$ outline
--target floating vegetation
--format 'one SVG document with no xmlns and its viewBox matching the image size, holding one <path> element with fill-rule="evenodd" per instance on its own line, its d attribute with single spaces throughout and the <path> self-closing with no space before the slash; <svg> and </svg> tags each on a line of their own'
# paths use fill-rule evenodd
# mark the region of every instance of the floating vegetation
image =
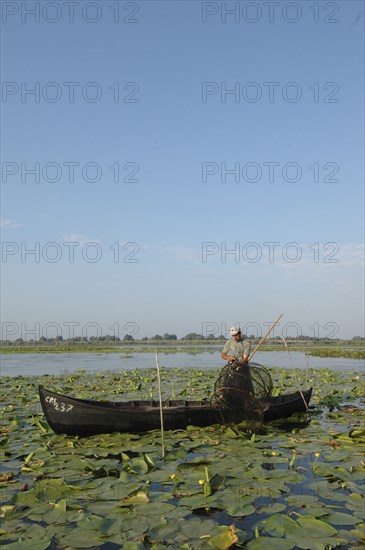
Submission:
<svg viewBox="0 0 365 550">
<path fill-rule="evenodd" d="M 360 359 L 365 359 L 365 350 L 341 349 L 322 349 L 318 348 L 318 349 L 314 348 L 309 351 L 308 355 L 319 357 L 326 357 L 333 358 L 340 357 L 338 358 Z"/>
<path fill-rule="evenodd" d="M 99 344 L 92 342 L 81 343 L 73 342 L 70 343 L 58 342 L 51 344 L 43 344 L 35 343 L 31 345 L 24 344 L 20 345 L 13 343 L 11 345 L 3 343 L 0 347 L 1 354 L 33 354 L 88 353 L 106 353 L 110 354 L 117 353 L 122 354 L 123 358 L 131 357 L 131 354 L 144 353 L 155 353 L 156 345 L 160 354 L 169 354 L 184 353 L 192 355 L 196 355 L 202 353 L 215 353 L 223 347 L 224 341 L 211 344 L 204 343 L 201 345 L 183 343 L 185 344 L 175 346 L 164 343 L 158 343 L 154 346 L 138 343 L 127 346 L 120 344 Z M 289 342 L 290 351 L 306 353 L 308 355 L 319 357 L 359 359 L 365 359 L 365 350 L 362 343 L 350 346 L 347 341 L 337 342 L 323 346 L 323 344 L 311 345 L 307 343 L 303 345 L 294 341 Z M 273 343 L 266 343 L 260 347 L 260 351 L 279 352 L 285 351 L 284 346 Z"/>
<path fill-rule="evenodd" d="M 10 549 L 63 550 L 67 548 L 134 549 L 212 549 L 245 548 L 249 550 L 292 549 L 326 550 L 336 547 L 355 550 L 364 547 L 364 469 L 365 431 L 363 423 L 363 373 L 331 371 L 327 369 L 292 371 L 285 369 L 270 369 L 277 389 L 284 392 L 296 389 L 298 381 L 302 386 L 313 385 L 311 422 L 306 424 L 299 418 L 272 423 L 259 433 L 246 432 L 241 426 L 214 426 L 165 432 L 165 460 L 161 460 L 161 436 L 158 430 L 141 435 L 116 433 L 83 438 L 55 435 L 45 421 L 40 408 L 37 390 L 38 384 L 75 396 L 96 399 L 143 399 L 157 396 L 156 372 L 137 368 L 133 371 L 88 373 L 81 371 L 71 375 L 28 377 L 3 377 L 1 392 L 3 422 L 0 437 L 2 460 L 0 483 L 2 489 L 0 541 Z M 212 391 L 218 372 L 161 368 L 162 391 L 165 398 L 184 396 L 194 399 L 206 398 Z"/>
</svg>

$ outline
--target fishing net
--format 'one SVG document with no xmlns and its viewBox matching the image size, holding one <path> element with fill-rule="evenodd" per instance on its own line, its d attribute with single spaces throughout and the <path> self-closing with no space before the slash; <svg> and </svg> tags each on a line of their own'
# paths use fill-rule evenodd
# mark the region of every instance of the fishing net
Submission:
<svg viewBox="0 0 365 550">
<path fill-rule="evenodd" d="M 265 412 L 269 406 L 273 385 L 270 373 L 266 368 L 256 363 L 243 364 L 236 362 L 234 363 L 229 363 L 223 367 L 215 383 L 214 390 L 211 400 L 211 406 L 219 422 L 226 423 L 232 422 L 235 423 L 245 422 L 248 429 L 255 430 L 262 424 Z"/>
</svg>

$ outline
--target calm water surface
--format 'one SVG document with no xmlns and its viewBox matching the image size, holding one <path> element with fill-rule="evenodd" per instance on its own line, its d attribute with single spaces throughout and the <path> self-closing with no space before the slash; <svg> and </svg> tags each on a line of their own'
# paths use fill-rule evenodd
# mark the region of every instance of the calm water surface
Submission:
<svg viewBox="0 0 365 550">
<path fill-rule="evenodd" d="M 126 357 L 118 353 L 75 353 L 53 354 L 0 354 L 0 372 L 2 376 L 30 376 L 34 375 L 71 373 L 83 369 L 88 372 L 133 370 L 137 368 L 155 368 L 155 353 L 131 353 Z M 344 358 L 327 358 L 311 357 L 301 352 L 291 352 L 291 361 L 287 352 L 257 352 L 254 358 L 255 362 L 269 367 L 294 368 L 327 368 L 339 370 L 363 370 L 365 366 L 364 361 Z M 220 350 L 214 350 L 194 354 L 186 352 L 172 353 L 159 352 L 159 361 L 160 367 L 177 368 L 216 369 L 224 366 L 225 362 L 220 358 Z"/>
</svg>

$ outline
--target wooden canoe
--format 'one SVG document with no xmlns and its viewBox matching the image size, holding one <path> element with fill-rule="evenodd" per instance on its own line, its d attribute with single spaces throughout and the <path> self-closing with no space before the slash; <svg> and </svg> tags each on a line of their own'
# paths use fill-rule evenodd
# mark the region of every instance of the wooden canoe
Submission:
<svg viewBox="0 0 365 550">
<path fill-rule="evenodd" d="M 57 434 L 87 436 L 105 433 L 122 432 L 139 433 L 160 428 L 160 416 L 159 401 L 138 400 L 125 402 L 118 402 L 98 401 L 75 398 L 53 392 L 39 385 L 39 392 L 42 408 L 47 421 L 52 430 Z M 222 422 L 220 412 L 212 407 L 210 401 L 206 399 L 201 401 L 169 400 L 163 402 L 163 418 L 165 430 L 176 429 L 185 429 L 189 424 L 202 427 Z M 312 388 L 302 391 L 270 398 L 270 403 L 264 413 L 264 422 L 289 417 L 295 413 L 305 412 L 311 398 Z M 240 422 L 240 418 L 236 411 L 224 411 L 224 422 Z"/>
</svg>

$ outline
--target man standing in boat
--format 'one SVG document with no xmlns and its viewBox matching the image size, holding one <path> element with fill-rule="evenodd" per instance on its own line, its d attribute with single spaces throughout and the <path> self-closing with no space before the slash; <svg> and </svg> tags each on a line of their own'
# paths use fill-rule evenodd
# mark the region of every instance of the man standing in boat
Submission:
<svg viewBox="0 0 365 550">
<path fill-rule="evenodd" d="M 230 328 L 231 339 L 227 341 L 221 353 L 221 358 L 229 362 L 236 361 L 242 363 L 247 363 L 250 353 L 251 347 L 249 342 L 242 337 L 241 331 L 239 327 L 234 326 Z"/>
<path fill-rule="evenodd" d="M 221 387 L 221 397 L 230 408 L 236 408 L 239 410 L 250 406 L 254 392 L 251 376 L 248 363 L 251 347 L 249 342 L 243 338 L 239 327 L 234 326 L 230 328 L 231 339 L 226 342 L 221 353 L 222 359 L 229 362 L 222 370 L 219 379 L 219 384 Z"/>
</svg>

